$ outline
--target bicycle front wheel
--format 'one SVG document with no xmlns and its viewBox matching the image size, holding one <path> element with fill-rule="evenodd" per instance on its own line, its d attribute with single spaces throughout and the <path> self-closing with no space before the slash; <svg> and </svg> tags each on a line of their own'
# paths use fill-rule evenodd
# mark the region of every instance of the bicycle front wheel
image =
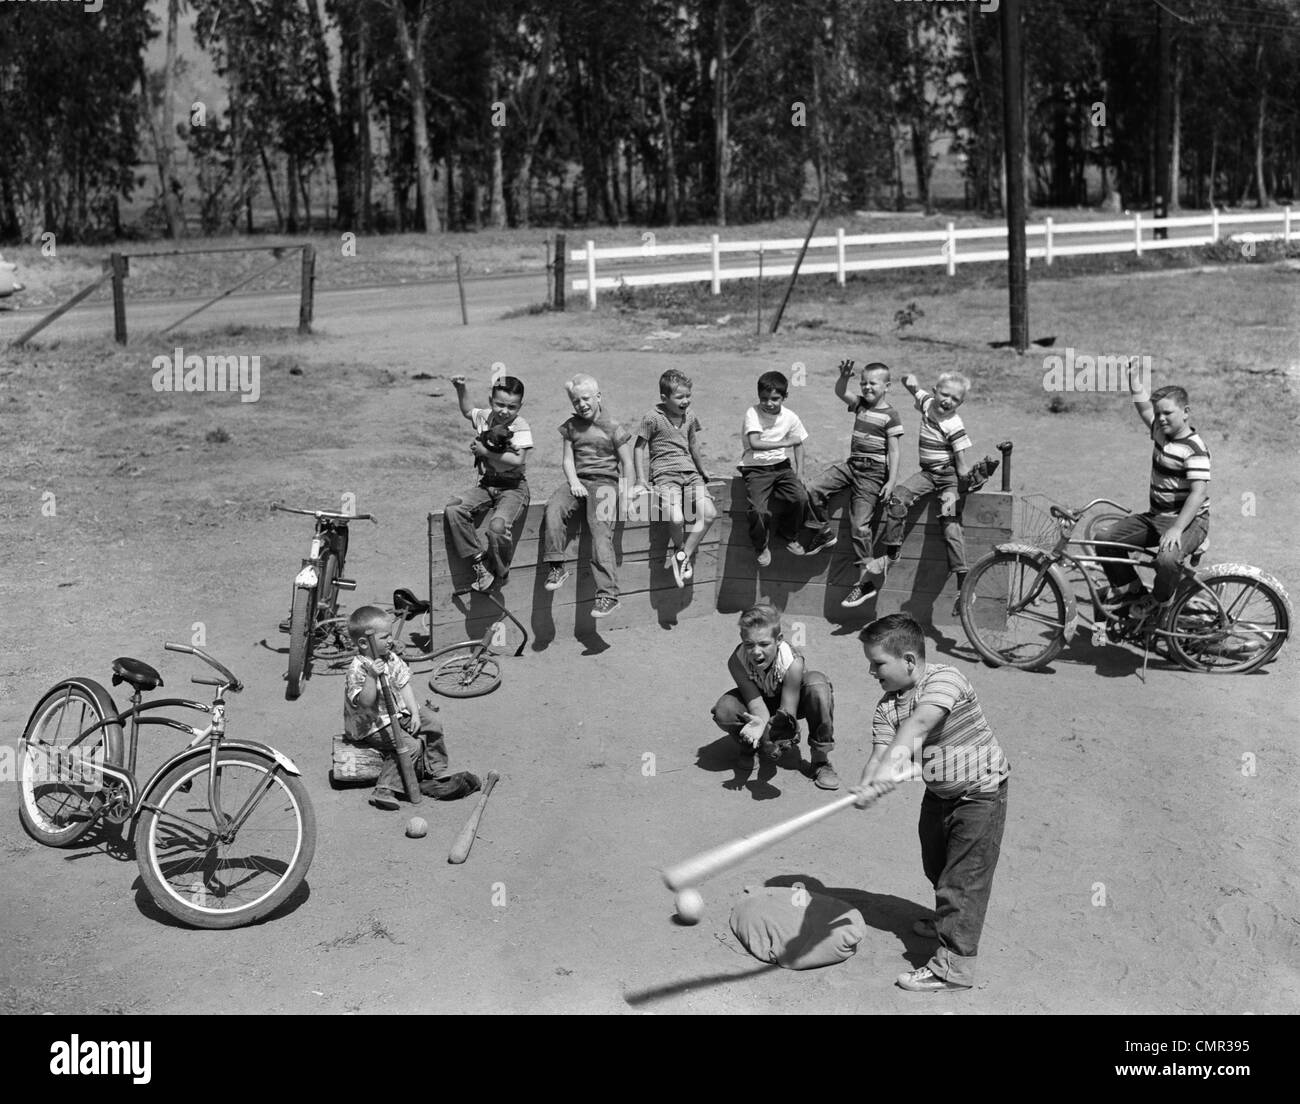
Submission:
<svg viewBox="0 0 1300 1104">
<path fill-rule="evenodd" d="M 964 629 L 974 649 L 991 665 L 1031 669 L 1044 666 L 1059 654 L 1065 643 L 1066 599 L 1054 575 L 1044 571 L 1039 560 L 1022 552 L 993 552 L 978 561 L 967 577 L 960 593 L 959 614 Z"/>
<path fill-rule="evenodd" d="M 310 654 L 310 646 L 313 629 L 315 592 L 308 588 L 295 587 L 293 595 L 290 622 L 289 659 L 285 699 L 294 700 L 300 696 Z"/>
<path fill-rule="evenodd" d="M 117 712 L 105 688 L 90 680 L 76 679 L 58 684 L 41 699 L 30 717 L 22 737 L 19 754 L 19 817 L 26 831 L 40 843 L 54 847 L 71 846 L 91 828 L 102 803 L 104 780 L 98 767 L 105 763 L 116 765 L 122 763 L 123 735 L 119 724 L 109 724 L 74 745 L 79 734 Z"/>
<path fill-rule="evenodd" d="M 485 695 L 496 689 L 502 681 L 500 665 L 494 656 L 477 640 L 449 646 L 434 653 L 427 658 L 434 664 L 428 683 L 431 690 L 445 696 L 461 698 Z"/>
<path fill-rule="evenodd" d="M 1217 565 L 1198 578 L 1202 586 L 1191 586 L 1175 600 L 1166 622 L 1170 656 L 1187 669 L 1210 673 L 1244 673 L 1255 670 L 1274 659 L 1288 638 L 1292 615 L 1289 599 L 1278 581 L 1247 565 Z"/>
<path fill-rule="evenodd" d="M 209 800 L 209 757 L 187 759 L 167 772 L 145 800 L 136 835 L 137 858 L 143 882 L 157 904 L 173 917 L 200 929 L 229 929 L 256 921 L 282 905 L 304 880 L 314 855 L 317 822 L 304 783 L 268 756 L 241 749 L 222 749 L 218 755 L 219 800 L 224 823 L 220 824 Z M 236 828 L 225 830 L 232 819 L 239 822 Z"/>
</svg>

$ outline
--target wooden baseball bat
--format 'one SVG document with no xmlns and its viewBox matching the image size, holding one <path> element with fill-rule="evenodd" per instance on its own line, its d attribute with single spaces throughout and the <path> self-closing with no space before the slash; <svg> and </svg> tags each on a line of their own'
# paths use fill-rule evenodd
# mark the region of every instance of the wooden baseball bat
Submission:
<svg viewBox="0 0 1300 1104">
<path fill-rule="evenodd" d="M 476 838 L 478 827 L 488 799 L 499 778 L 497 771 L 490 771 L 484 780 L 482 792 L 476 808 L 454 842 L 448 856 L 448 863 L 457 864 L 465 862 Z"/>
<path fill-rule="evenodd" d="M 422 795 L 417 782 L 414 767 L 408 756 L 401 751 L 397 725 L 399 713 L 396 700 L 386 675 L 375 675 L 383 702 L 389 718 L 388 737 L 392 751 L 396 758 L 408 801 L 412 804 L 422 804 Z M 379 654 L 373 630 L 367 633 L 368 650 L 372 659 L 379 659 Z"/>
<path fill-rule="evenodd" d="M 856 795 L 848 793 L 823 806 L 790 818 L 773 826 L 700 853 L 664 869 L 663 875 L 666 886 L 675 892 L 701 882 L 750 858 L 761 851 L 854 804 Z M 879 798 L 877 793 L 872 802 Z"/>
</svg>

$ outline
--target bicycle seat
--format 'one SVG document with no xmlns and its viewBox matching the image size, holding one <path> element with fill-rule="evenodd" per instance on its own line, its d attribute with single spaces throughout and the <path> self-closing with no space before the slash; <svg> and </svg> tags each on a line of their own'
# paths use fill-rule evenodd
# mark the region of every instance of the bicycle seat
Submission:
<svg viewBox="0 0 1300 1104">
<path fill-rule="evenodd" d="M 405 620 L 410 620 L 429 611 L 431 603 L 417 599 L 413 592 L 406 588 L 398 588 L 393 593 L 393 604 L 395 612 Z"/>
<path fill-rule="evenodd" d="M 1059 520 L 1063 520 L 1071 522 L 1077 522 L 1080 516 L 1079 512 L 1053 504 L 1049 510 L 1051 516 Z"/>
<path fill-rule="evenodd" d="M 113 672 L 112 684 L 116 685 L 125 682 L 141 691 L 149 691 L 164 684 L 161 676 L 154 668 L 142 661 L 125 657 L 119 657 L 113 661 L 112 668 Z"/>
</svg>

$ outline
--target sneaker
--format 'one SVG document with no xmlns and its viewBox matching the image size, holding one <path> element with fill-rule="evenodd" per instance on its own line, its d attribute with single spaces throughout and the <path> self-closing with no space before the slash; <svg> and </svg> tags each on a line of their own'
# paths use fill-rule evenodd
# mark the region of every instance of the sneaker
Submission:
<svg viewBox="0 0 1300 1104">
<path fill-rule="evenodd" d="M 480 592 L 489 591 L 495 583 L 495 577 L 482 560 L 475 560 L 472 565 L 475 577 L 470 588 Z"/>
<path fill-rule="evenodd" d="M 1118 590 L 1112 587 L 1105 587 L 1099 594 L 1100 603 L 1104 606 L 1119 609 L 1132 604 L 1145 594 L 1145 590 L 1141 588 L 1130 590 Z"/>
<path fill-rule="evenodd" d="M 691 559 L 682 553 L 682 560 L 681 573 L 683 581 L 690 581 L 693 577 L 693 565 Z"/>
<path fill-rule="evenodd" d="M 544 585 L 546 590 L 551 591 L 557 590 L 570 578 L 570 573 L 563 564 L 553 564 L 550 568 Z"/>
<path fill-rule="evenodd" d="M 687 561 L 684 551 L 679 551 L 675 552 L 671 560 L 671 568 L 676 585 L 680 588 L 684 586 L 686 577 L 684 573 L 684 566 Z"/>
<path fill-rule="evenodd" d="M 1146 593 L 1132 601 L 1128 611 L 1128 616 L 1136 623 L 1141 623 L 1156 614 L 1163 608 L 1152 595 Z"/>
<path fill-rule="evenodd" d="M 960 620 L 961 600 L 960 595 L 954 599 L 954 603 L 952 608 L 951 615 L 954 620 Z"/>
<path fill-rule="evenodd" d="M 368 802 L 373 806 L 382 810 L 394 811 L 400 808 L 399 802 L 391 789 L 377 787 L 372 794 Z"/>
<path fill-rule="evenodd" d="M 848 608 L 856 607 L 875 597 L 878 591 L 874 584 L 860 582 L 855 584 L 841 602 L 842 606 Z"/>
<path fill-rule="evenodd" d="M 837 790 L 840 786 L 840 780 L 837 774 L 828 761 L 814 766 L 813 779 L 816 786 L 824 790 Z"/>
<path fill-rule="evenodd" d="M 620 607 L 620 601 L 617 597 L 609 596 L 599 596 L 594 602 L 591 614 L 592 618 L 601 618 L 608 617 Z"/>
<path fill-rule="evenodd" d="M 862 569 L 864 575 L 877 575 L 883 578 L 887 573 L 888 569 L 891 565 L 891 560 L 886 556 L 878 556 L 869 561 Z"/>
<path fill-rule="evenodd" d="M 837 535 L 828 529 L 817 534 L 808 546 L 806 554 L 812 555 L 832 547 L 837 544 Z"/>
<path fill-rule="evenodd" d="M 760 567 L 766 567 L 770 565 L 772 560 L 770 549 L 766 546 L 763 550 L 757 553 L 757 562 Z"/>
<path fill-rule="evenodd" d="M 969 990 L 970 986 L 956 984 L 934 974 L 928 966 L 909 972 L 900 974 L 896 980 L 897 985 L 907 991 L 928 993 L 959 992 Z"/>
<path fill-rule="evenodd" d="M 919 936 L 930 939 L 937 939 L 937 930 L 935 922 L 933 918 L 920 918 L 912 926 L 913 933 Z"/>
</svg>

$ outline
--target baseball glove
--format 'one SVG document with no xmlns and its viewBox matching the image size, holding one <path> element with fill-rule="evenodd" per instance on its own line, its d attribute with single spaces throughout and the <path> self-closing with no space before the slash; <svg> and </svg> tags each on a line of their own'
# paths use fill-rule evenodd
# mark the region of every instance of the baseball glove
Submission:
<svg viewBox="0 0 1300 1104">
<path fill-rule="evenodd" d="M 772 715 L 769 728 L 768 737 L 772 742 L 790 742 L 798 739 L 797 721 L 786 712 L 779 710 Z"/>
<path fill-rule="evenodd" d="M 1000 459 L 986 455 L 983 459 L 976 463 L 966 476 L 958 478 L 958 489 L 963 496 L 981 488 L 996 471 L 1000 464 Z"/>
</svg>

